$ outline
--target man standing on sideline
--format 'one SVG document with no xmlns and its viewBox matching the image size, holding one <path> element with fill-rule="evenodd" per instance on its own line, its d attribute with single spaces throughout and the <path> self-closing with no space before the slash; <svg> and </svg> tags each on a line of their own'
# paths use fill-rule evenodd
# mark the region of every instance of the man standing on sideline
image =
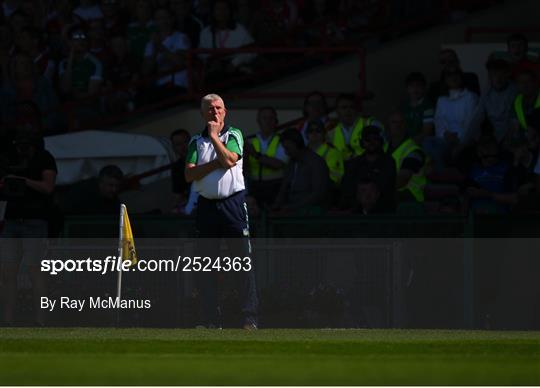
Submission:
<svg viewBox="0 0 540 388">
<path fill-rule="evenodd" d="M 227 112 L 221 97 L 215 94 L 208 94 L 201 99 L 201 114 L 206 124 L 202 133 L 193 137 L 189 144 L 186 160 L 185 177 L 187 182 L 193 182 L 194 189 L 199 195 L 196 223 L 199 238 L 227 238 L 228 248 L 233 251 L 231 257 L 251 257 L 247 208 L 245 201 L 245 187 L 242 169 L 244 140 L 240 130 L 229 125 L 224 122 Z M 217 274 L 215 270 L 211 272 L 196 272 L 196 281 L 202 298 L 204 323 L 206 327 L 220 327 L 220 311 L 218 301 Z M 246 272 L 244 267 L 237 273 L 237 287 L 242 305 L 243 327 L 248 330 L 257 329 L 257 307 L 258 303 L 253 266 Z M 208 252 L 196 252 L 203 257 L 207 256 L 215 260 L 218 255 L 218 244 L 202 244 L 198 248 L 204 247 Z"/>
</svg>

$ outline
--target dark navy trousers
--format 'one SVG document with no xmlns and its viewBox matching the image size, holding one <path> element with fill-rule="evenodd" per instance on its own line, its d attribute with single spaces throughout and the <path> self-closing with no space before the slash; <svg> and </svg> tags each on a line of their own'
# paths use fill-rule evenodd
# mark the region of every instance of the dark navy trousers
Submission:
<svg viewBox="0 0 540 388">
<path fill-rule="evenodd" d="M 213 259 L 226 255 L 220 254 L 220 244 L 224 238 L 227 246 L 226 256 L 232 259 L 236 257 L 251 257 L 251 271 L 242 270 L 237 272 L 231 271 L 223 274 L 232 274 L 235 278 L 236 288 L 239 295 L 244 320 L 256 323 L 257 317 L 258 300 L 254 269 L 255 261 L 251 251 L 251 246 L 249 238 L 249 226 L 247 208 L 245 201 L 245 191 L 243 190 L 224 199 L 212 200 L 199 196 L 196 219 L 196 225 L 199 239 L 196 252 L 197 256 L 207 256 Z M 218 293 L 218 272 L 213 270 L 212 272 L 195 272 L 195 279 L 197 287 L 200 293 L 203 306 L 202 316 L 203 324 L 220 324 L 220 313 Z"/>
</svg>

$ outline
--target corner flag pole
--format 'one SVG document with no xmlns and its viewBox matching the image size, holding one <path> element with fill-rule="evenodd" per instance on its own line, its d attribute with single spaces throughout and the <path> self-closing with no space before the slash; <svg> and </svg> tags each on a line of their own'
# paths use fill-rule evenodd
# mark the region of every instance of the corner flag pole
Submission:
<svg viewBox="0 0 540 388">
<path fill-rule="evenodd" d="M 123 204 L 121 204 L 120 209 L 119 235 L 118 254 L 117 260 L 123 260 L 123 238 L 124 238 L 123 234 L 124 226 L 124 217 L 126 206 Z M 122 265 L 117 265 L 118 272 L 117 279 L 117 291 L 116 296 L 118 301 L 121 297 L 122 283 Z M 120 322 L 120 307 L 117 310 L 116 323 L 117 328 Z"/>
</svg>

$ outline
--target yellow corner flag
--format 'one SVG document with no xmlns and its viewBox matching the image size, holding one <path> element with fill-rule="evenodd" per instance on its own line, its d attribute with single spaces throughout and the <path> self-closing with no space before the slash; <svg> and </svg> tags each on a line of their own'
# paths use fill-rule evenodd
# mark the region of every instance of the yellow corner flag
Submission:
<svg viewBox="0 0 540 388">
<path fill-rule="evenodd" d="M 138 260 L 136 253 L 134 239 L 127 211 L 127 207 L 123 204 L 121 206 L 120 233 L 120 243 L 121 251 L 120 256 L 123 261 L 130 261 L 132 265 L 136 264 Z"/>
</svg>

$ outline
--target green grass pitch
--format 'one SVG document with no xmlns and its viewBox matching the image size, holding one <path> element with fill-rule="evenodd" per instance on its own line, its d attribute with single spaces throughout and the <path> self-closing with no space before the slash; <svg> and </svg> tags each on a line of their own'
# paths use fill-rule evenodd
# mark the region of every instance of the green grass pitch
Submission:
<svg viewBox="0 0 540 388">
<path fill-rule="evenodd" d="M 7 385 L 284 385 L 410 385 L 477 385 L 540 385 L 540 332 L 507 332 L 407 330 L 261 330 L 254 332 L 235 330 L 139 329 L 62 328 L 54 329 L 2 328 L 0 332 L 0 385 Z"/>
</svg>

